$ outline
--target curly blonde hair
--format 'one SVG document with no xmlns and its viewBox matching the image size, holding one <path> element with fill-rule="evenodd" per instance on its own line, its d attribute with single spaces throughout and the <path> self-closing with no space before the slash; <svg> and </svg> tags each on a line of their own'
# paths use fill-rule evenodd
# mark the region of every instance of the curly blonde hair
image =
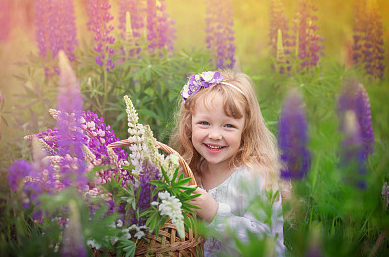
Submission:
<svg viewBox="0 0 389 257">
<path fill-rule="evenodd" d="M 266 125 L 260 109 L 254 88 L 254 84 L 248 75 L 242 73 L 229 70 L 225 70 L 220 72 L 225 81 L 240 89 L 242 92 L 231 86 L 219 84 L 201 90 L 182 103 L 176 115 L 176 126 L 171 138 L 171 144 L 181 155 L 187 162 L 195 175 L 197 181 L 201 182 L 201 174 L 200 165 L 202 158 L 200 154 L 196 151 L 191 141 L 192 135 L 192 115 L 199 100 L 207 103 L 207 97 L 214 97 L 215 93 L 219 96 L 223 98 L 224 111 L 226 115 L 238 119 L 244 117 L 245 122 L 242 134 L 241 145 L 237 152 L 231 159 L 230 166 L 237 166 L 244 164 L 251 168 L 253 171 L 261 173 L 264 179 L 264 185 L 266 189 L 277 188 L 280 166 L 278 159 L 278 153 L 275 136 L 271 132 Z"/>
</svg>

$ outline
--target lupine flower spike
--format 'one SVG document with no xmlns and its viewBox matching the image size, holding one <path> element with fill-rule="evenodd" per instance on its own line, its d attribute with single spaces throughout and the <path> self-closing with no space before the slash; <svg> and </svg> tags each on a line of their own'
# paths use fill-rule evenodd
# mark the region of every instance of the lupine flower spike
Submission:
<svg viewBox="0 0 389 257">
<path fill-rule="evenodd" d="M 34 0 L 35 14 L 36 36 L 39 50 L 39 55 L 44 58 L 48 62 L 52 61 L 57 55 L 60 50 L 64 51 L 70 61 L 75 59 L 74 49 L 77 44 L 74 9 L 73 0 L 65 1 L 56 1 Z M 51 76 L 59 72 L 58 66 L 54 66 L 53 69 L 45 68 L 45 76 Z"/>
<path fill-rule="evenodd" d="M 364 148 L 364 154 L 367 158 L 369 154 L 372 154 L 374 150 L 374 135 L 372 127 L 372 122 L 370 106 L 368 95 L 364 88 L 362 84 L 360 84 L 355 80 L 351 80 L 346 83 L 344 87 L 343 92 L 338 101 L 338 114 L 342 117 L 347 110 L 351 110 L 355 113 L 357 120 L 357 125 L 360 131 Z"/>
<path fill-rule="evenodd" d="M 320 42 L 324 39 L 317 34 L 318 26 L 314 23 L 318 18 L 313 12 L 317 12 L 317 7 L 313 4 L 314 0 L 300 0 L 296 13 L 294 20 L 294 24 L 292 29 L 294 33 L 294 37 L 295 55 L 296 60 L 299 64 L 297 71 L 303 71 L 301 70 L 310 71 L 314 67 L 319 66 L 319 58 L 322 53 L 323 46 Z"/>
<path fill-rule="evenodd" d="M 61 173 L 65 175 L 63 183 L 69 186 L 71 182 L 76 183 L 80 186 L 86 185 L 87 180 L 84 174 L 86 167 L 83 149 L 83 145 L 85 144 L 85 139 L 81 125 L 80 120 L 82 116 L 82 99 L 80 92 L 79 84 L 76 76 L 64 52 L 60 51 L 59 56 L 60 77 L 59 78 L 60 84 L 58 96 L 58 102 L 59 118 L 57 122 L 58 132 L 58 137 L 59 155 L 65 158 L 61 164 Z"/>
<path fill-rule="evenodd" d="M 362 189 L 366 188 L 366 183 L 363 178 L 366 172 L 366 157 L 364 153 L 361 132 L 359 128 L 357 118 L 355 112 L 352 110 L 348 110 L 343 113 L 342 119 L 342 131 L 344 135 L 341 145 L 341 160 L 340 162 L 341 166 L 347 169 L 344 173 L 346 183 L 354 185 Z"/>
<path fill-rule="evenodd" d="M 235 64 L 235 39 L 233 27 L 233 15 L 232 4 L 231 0 L 207 0 L 206 25 L 206 38 L 207 48 L 210 49 L 213 56 L 213 60 L 218 68 L 222 69 L 227 68 L 233 68 Z"/>
<path fill-rule="evenodd" d="M 354 31 L 353 58 L 354 64 L 362 66 L 369 77 L 374 78 L 382 79 L 385 70 L 384 57 L 384 52 L 383 31 L 381 18 L 377 4 L 375 0 L 363 1 L 356 1 L 354 19 Z"/>
<path fill-rule="evenodd" d="M 285 66 L 286 60 L 286 56 L 289 56 L 291 51 L 290 50 L 291 45 L 289 32 L 288 21 L 285 15 L 285 12 L 283 4 L 281 0 L 270 0 L 270 31 L 269 36 L 270 40 L 269 42 L 271 50 L 271 54 L 276 57 L 276 63 L 279 68 L 277 71 L 282 74 L 285 73 Z"/>
<path fill-rule="evenodd" d="M 355 184 L 362 189 L 366 187 L 366 183 L 363 178 L 366 172 L 366 161 L 369 155 L 373 153 L 374 134 L 373 134 L 369 101 L 367 95 L 367 94 L 362 85 L 355 80 L 351 80 L 346 83 L 343 89 L 342 95 L 338 98 L 338 114 L 340 118 L 340 129 L 344 136 L 341 147 L 341 167 L 349 167 L 350 171 L 346 174 L 351 182 Z"/>
<path fill-rule="evenodd" d="M 173 39 L 175 38 L 174 31 L 173 27 L 174 21 L 170 19 L 167 13 L 166 9 L 165 0 L 147 0 L 147 39 L 149 43 L 148 47 L 151 52 L 153 52 L 157 49 L 160 50 L 166 46 L 171 53 L 173 49 Z"/>
<path fill-rule="evenodd" d="M 113 61 L 111 56 L 114 54 L 114 50 L 112 46 L 115 41 L 115 37 L 109 34 L 114 30 L 114 26 L 109 24 L 113 17 L 110 13 L 109 10 L 111 7 L 108 0 L 87 0 L 87 8 L 89 20 L 87 24 L 89 29 L 95 33 L 94 39 L 96 43 L 94 49 L 97 54 L 96 58 L 96 62 L 99 66 L 103 67 L 108 71 L 114 68 L 115 64 Z"/>
<path fill-rule="evenodd" d="M 278 127 L 278 142 L 281 153 L 281 159 L 283 167 L 281 170 L 281 177 L 285 179 L 301 179 L 305 177 L 310 167 L 311 160 L 311 156 L 310 152 L 307 148 L 308 135 L 307 134 L 307 124 L 303 107 L 303 102 L 299 93 L 293 90 L 288 95 L 284 102 Z"/>
</svg>

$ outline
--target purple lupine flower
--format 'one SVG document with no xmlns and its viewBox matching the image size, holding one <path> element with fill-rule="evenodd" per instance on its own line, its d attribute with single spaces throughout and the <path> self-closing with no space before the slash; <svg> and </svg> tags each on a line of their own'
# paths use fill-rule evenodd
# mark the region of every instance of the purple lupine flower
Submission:
<svg viewBox="0 0 389 257">
<path fill-rule="evenodd" d="M 108 23 L 114 18 L 109 12 L 111 5 L 109 4 L 109 0 L 87 0 L 87 8 L 89 19 L 88 24 L 87 22 L 88 29 L 94 31 L 95 35 L 94 39 L 96 43 L 94 49 L 98 54 L 96 57 L 96 62 L 99 66 L 103 67 L 108 71 L 114 68 L 115 65 L 111 57 L 114 53 L 114 49 L 110 46 L 115 42 L 115 37 L 110 35 L 114 27 Z"/>
<path fill-rule="evenodd" d="M 341 114 L 341 131 L 345 135 L 341 143 L 340 162 L 341 167 L 348 169 L 344 173 L 346 183 L 354 185 L 362 189 L 366 188 L 366 183 L 363 178 L 366 173 L 366 155 L 364 149 L 362 138 L 361 131 L 358 125 L 357 116 L 353 110 L 350 109 Z"/>
<path fill-rule="evenodd" d="M 142 211 L 150 207 L 150 203 L 155 200 L 156 202 L 157 196 L 151 197 L 152 196 L 152 192 L 155 187 L 149 183 L 149 181 L 154 180 L 159 180 L 161 179 L 160 174 L 160 170 L 153 164 L 144 162 L 142 166 L 143 171 L 140 173 L 139 178 L 140 185 L 141 189 L 138 201 L 139 209 L 140 210 Z M 139 220 L 139 223 L 143 225 L 145 223 L 141 220 Z"/>
<path fill-rule="evenodd" d="M 54 58 L 60 50 L 63 50 L 66 54 L 69 60 L 71 61 L 75 60 L 74 49 L 77 44 L 74 10 L 73 0 L 61 0 L 57 1 L 43 0 L 35 0 L 35 12 L 36 38 L 38 43 L 39 55 L 49 61 L 48 57 Z M 52 71 L 48 68 L 45 69 L 45 75 L 50 76 L 59 72 L 58 67 L 54 66 Z"/>
<path fill-rule="evenodd" d="M 120 20 L 119 29 L 122 30 L 123 37 L 126 29 L 126 12 L 130 12 L 132 30 L 133 32 L 133 36 L 135 39 L 135 41 L 143 35 L 144 25 L 143 16 L 145 13 L 145 8 L 142 1 L 134 0 L 121 0 L 118 2 L 119 8 L 119 22 Z"/>
<path fill-rule="evenodd" d="M 83 111 L 79 122 L 84 134 L 83 142 L 93 155 L 93 160 L 88 160 L 94 165 L 106 165 L 110 164 L 110 159 L 107 151 L 107 147 L 109 144 L 121 140 L 115 137 L 115 133 L 110 126 L 105 124 L 102 117 L 98 117 L 95 113 L 89 111 Z M 50 129 L 39 133 L 25 136 L 24 139 L 27 140 L 32 141 L 34 137 L 43 140 L 43 146 L 48 155 L 53 156 L 58 155 L 59 149 L 58 142 L 59 138 L 58 133 L 58 128 Z M 100 183 L 105 184 L 113 175 L 116 176 L 116 172 L 112 170 L 99 170 Z M 127 161 L 128 154 L 123 148 L 116 148 L 112 150 L 117 154 L 119 162 Z M 127 170 L 121 169 L 119 175 L 124 184 L 133 179 L 130 173 Z M 51 108 L 50 112 L 58 122 L 60 113 L 60 112 Z M 68 117 L 68 113 L 64 116 Z"/>
<path fill-rule="evenodd" d="M 363 151 L 366 158 L 367 158 L 369 154 L 372 154 L 374 150 L 373 146 L 374 142 L 374 135 L 372 127 L 371 113 L 369 99 L 367 93 L 364 88 L 362 84 L 360 84 L 355 80 L 350 80 L 345 84 L 342 95 L 338 98 L 338 114 L 342 117 L 346 111 L 351 110 L 355 113 L 357 120 L 357 124 L 363 145 L 364 150 Z M 341 131 L 342 129 L 343 124 L 341 124 Z"/>
<path fill-rule="evenodd" d="M 353 60 L 355 64 L 363 66 L 366 74 L 373 78 L 383 79 L 384 69 L 385 71 L 384 58 L 384 48 L 381 18 L 376 1 L 357 1 L 355 7 L 354 21 L 353 52 Z"/>
<path fill-rule="evenodd" d="M 13 164 L 8 168 L 9 172 L 8 179 L 10 187 L 13 191 L 17 191 L 20 187 L 21 183 L 22 183 L 24 178 L 29 174 L 32 168 L 30 164 L 30 163 L 25 160 L 15 160 Z"/>
<path fill-rule="evenodd" d="M 286 70 L 291 68 L 289 64 L 290 62 L 286 57 L 291 54 L 292 43 L 290 42 L 292 38 L 289 34 L 288 20 L 285 15 L 284 5 L 281 0 L 272 0 L 270 3 L 270 31 L 269 36 L 270 40 L 269 43 L 271 47 L 271 52 L 272 56 L 276 57 L 276 64 L 272 65 L 274 69 L 277 69 L 280 74 L 285 74 Z"/>
<path fill-rule="evenodd" d="M 294 33 L 294 40 L 293 44 L 295 47 L 295 54 L 300 63 L 298 71 L 304 70 L 309 71 L 314 67 L 319 65 L 319 58 L 322 53 L 323 46 L 320 42 L 324 39 L 317 34 L 318 26 L 314 24 L 318 17 L 312 13 L 317 11 L 317 7 L 314 5 L 313 0 L 300 0 L 295 16 L 294 20 L 294 24 L 292 29 Z"/>
<path fill-rule="evenodd" d="M 89 148 L 96 157 L 96 160 L 101 160 L 101 164 L 106 165 L 110 163 L 110 159 L 107 151 L 107 147 L 109 144 L 121 140 L 115 137 L 115 133 L 110 126 L 105 124 L 102 117 L 99 118 L 96 114 L 88 110 L 84 114 L 82 122 L 82 127 L 88 137 L 87 138 L 86 146 Z M 115 172 L 112 172 L 112 170 L 105 170 L 99 172 L 103 184 L 105 184 L 111 177 L 113 174 L 115 177 Z M 123 184 L 124 184 L 133 179 L 132 175 L 126 170 L 120 169 L 119 175 L 122 180 Z M 118 161 L 126 161 L 128 157 L 128 153 L 124 150 L 120 148 L 116 148 L 114 151 L 118 157 Z"/>
<path fill-rule="evenodd" d="M 32 141 L 34 137 L 41 139 L 46 143 L 48 147 L 45 149 L 49 155 L 57 155 L 58 145 L 58 130 L 57 128 L 51 129 L 50 128 L 46 130 L 36 134 L 28 135 L 24 137 L 25 140 Z"/>
<path fill-rule="evenodd" d="M 82 113 L 82 99 L 80 92 L 79 83 L 75 74 L 71 67 L 69 62 L 64 52 L 60 51 L 59 54 L 59 62 L 60 74 L 59 79 L 60 85 L 58 89 L 59 91 L 57 98 L 58 104 L 58 110 L 60 111 L 57 123 L 58 131 L 58 139 L 59 155 L 64 157 L 61 164 L 61 174 L 64 174 L 63 182 L 65 186 L 69 186 L 73 182 L 77 183 L 78 186 L 84 186 L 87 182 L 84 172 L 86 171 L 86 167 L 83 150 L 83 146 L 85 138 L 81 127 L 80 120 Z"/>
<path fill-rule="evenodd" d="M 11 23 L 10 17 L 11 19 L 10 13 L 11 15 L 10 1 L 8 0 L 4 0 L 0 2 L 0 24 L 2 24 L 2 27 L 0 31 L 0 42 L 5 42 L 8 38 L 11 30 L 10 21 Z"/>
<path fill-rule="evenodd" d="M 307 142 L 308 138 L 307 131 L 307 124 L 301 96 L 297 91 L 291 91 L 288 95 L 284 102 L 278 127 L 278 144 L 281 151 L 281 160 L 284 166 L 281 170 L 281 177 L 284 179 L 300 179 L 305 177 L 310 167 L 311 159 L 311 155 L 307 147 Z"/>
<path fill-rule="evenodd" d="M 146 24 L 147 32 L 148 47 L 152 52 L 156 49 L 157 45 L 158 36 L 157 33 L 157 11 L 156 0 L 147 0 L 147 26 Z"/>
<path fill-rule="evenodd" d="M 285 9 L 282 0 L 271 0 L 270 3 L 270 31 L 269 35 L 270 41 L 269 43 L 271 47 L 271 52 L 274 56 L 277 52 L 277 42 L 278 30 L 280 29 L 282 33 L 283 43 L 286 47 L 287 46 L 285 50 L 285 54 L 290 54 L 290 50 L 287 47 L 291 45 L 290 39 L 289 32 L 288 20 L 285 15 Z"/>
<path fill-rule="evenodd" d="M 157 1 L 157 33 L 158 37 L 157 44 L 158 49 L 162 49 L 166 46 L 169 53 L 173 52 L 173 41 L 175 38 L 175 31 L 174 27 L 175 21 L 169 17 L 166 8 L 165 0 L 161 0 Z"/>
<path fill-rule="evenodd" d="M 233 26 L 233 17 L 232 4 L 231 0 L 207 0 L 206 25 L 206 38 L 207 48 L 212 51 L 214 61 L 217 67 L 221 69 L 228 68 L 233 68 L 235 63 L 235 48 L 234 39 L 235 41 Z"/>
<path fill-rule="evenodd" d="M 118 2 L 119 8 L 119 22 L 120 20 L 119 28 L 122 32 L 121 33 L 122 37 L 125 41 L 126 44 L 130 44 L 132 45 L 139 46 L 139 41 L 141 37 L 144 33 L 144 27 L 145 27 L 144 23 L 143 18 L 146 14 L 146 9 L 143 1 L 131 0 L 121 0 Z M 128 53 L 125 52 L 123 47 L 122 51 L 125 55 L 129 53 L 129 56 L 135 56 L 139 54 L 141 49 L 137 48 L 130 49 Z M 127 11 L 129 14 L 129 21 L 127 21 Z M 126 26 L 130 26 L 132 28 L 127 28 Z"/>
</svg>

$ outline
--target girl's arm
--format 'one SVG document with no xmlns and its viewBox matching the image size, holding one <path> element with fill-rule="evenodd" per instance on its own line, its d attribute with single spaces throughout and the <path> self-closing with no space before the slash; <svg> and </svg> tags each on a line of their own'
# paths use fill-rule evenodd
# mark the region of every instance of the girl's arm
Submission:
<svg viewBox="0 0 389 257">
<path fill-rule="evenodd" d="M 211 195 L 210 195 L 203 189 L 199 187 L 192 193 L 195 194 L 200 194 L 202 195 L 198 197 L 193 199 L 189 203 L 197 206 L 201 208 L 199 209 L 194 209 L 198 217 L 199 217 L 205 220 L 210 223 L 212 221 L 216 214 L 218 210 L 218 203 L 213 199 Z"/>
</svg>

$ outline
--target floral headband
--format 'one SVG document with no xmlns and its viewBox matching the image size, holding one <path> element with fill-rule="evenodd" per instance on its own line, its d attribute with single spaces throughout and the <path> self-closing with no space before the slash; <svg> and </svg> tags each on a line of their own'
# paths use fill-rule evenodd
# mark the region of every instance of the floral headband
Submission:
<svg viewBox="0 0 389 257">
<path fill-rule="evenodd" d="M 244 95 L 241 89 L 229 83 L 223 81 L 223 77 L 221 76 L 220 72 L 216 71 L 208 71 L 200 74 L 194 75 L 190 77 L 188 81 L 184 86 L 181 92 L 181 95 L 185 101 L 193 94 L 198 92 L 199 91 L 203 88 L 207 88 L 213 86 L 217 84 L 223 84 L 234 88 Z"/>
</svg>

